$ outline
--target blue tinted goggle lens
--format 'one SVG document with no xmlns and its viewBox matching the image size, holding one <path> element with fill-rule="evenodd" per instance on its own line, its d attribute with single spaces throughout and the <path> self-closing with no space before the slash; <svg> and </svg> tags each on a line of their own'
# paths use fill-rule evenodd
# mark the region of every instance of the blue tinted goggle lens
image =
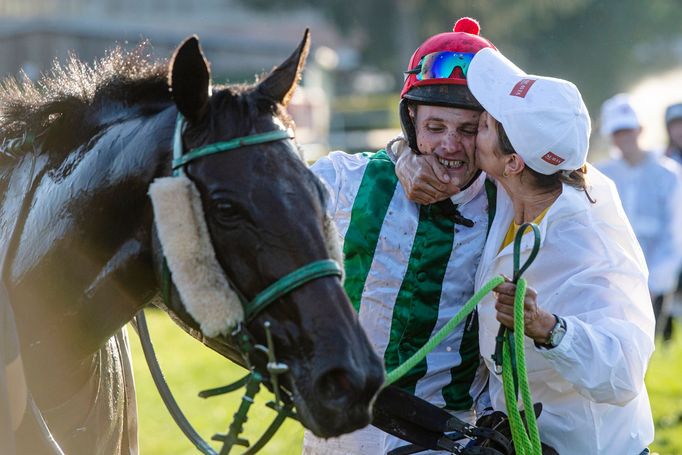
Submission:
<svg viewBox="0 0 682 455">
<path fill-rule="evenodd" d="M 419 66 L 407 73 L 417 73 L 417 80 L 436 79 L 443 79 L 450 78 L 455 68 L 460 68 L 463 77 L 466 77 L 469 66 L 475 54 L 473 53 L 461 53 L 445 51 L 428 54 L 423 57 Z"/>
</svg>

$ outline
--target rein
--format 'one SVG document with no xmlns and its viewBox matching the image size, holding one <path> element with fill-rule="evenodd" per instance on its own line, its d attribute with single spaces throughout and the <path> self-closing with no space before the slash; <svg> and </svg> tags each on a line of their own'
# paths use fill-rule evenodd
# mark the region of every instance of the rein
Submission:
<svg viewBox="0 0 682 455">
<path fill-rule="evenodd" d="M 541 455 L 542 451 L 527 375 L 524 346 L 524 315 L 523 310 L 527 284 L 521 276 L 533 262 L 539 251 L 540 245 L 540 231 L 535 223 L 525 223 L 519 229 L 514 239 L 513 262 L 513 282 L 517 284 L 514 303 L 514 330 L 507 329 L 501 324 L 496 340 L 495 352 L 492 356 L 496 374 L 502 373 L 505 399 L 515 450 L 518 455 Z M 458 313 L 454 316 L 423 346 L 402 364 L 387 374 L 387 378 L 384 385 L 389 386 L 401 378 L 420 362 L 473 311 L 483 298 L 496 287 L 505 282 L 503 276 L 497 276 L 488 281 L 469 299 Z M 446 430 L 455 430 L 472 438 L 489 437 L 478 428 L 463 422 L 456 422 L 457 418 L 451 417 L 446 426 Z M 528 258 L 521 267 L 520 262 L 520 251 L 521 241 L 527 228 L 531 228 L 534 235 L 533 247 Z M 520 389 L 529 431 L 526 433 L 517 403 L 517 396 Z M 444 435 L 443 448 L 453 441 Z"/>
<path fill-rule="evenodd" d="M 245 321 L 236 325 L 231 335 L 235 341 L 249 371 L 247 375 L 230 385 L 200 392 L 198 396 L 205 398 L 235 391 L 245 386 L 245 393 L 226 435 L 214 435 L 212 439 L 224 443 L 219 455 L 229 454 L 234 445 L 250 446 L 249 442 L 240 437 L 249 410 L 262 383 L 270 383 L 276 400 L 266 404 L 278 413 L 272 423 L 255 444 L 245 451 L 244 455 L 255 453 L 263 447 L 276 432 L 287 417 L 298 420 L 289 396 L 282 400 L 278 376 L 289 372 L 289 366 L 277 361 L 269 321 L 264 322 L 267 346 L 255 344 L 251 335 L 246 328 L 246 324 L 251 321 L 271 304 L 297 288 L 317 278 L 328 276 L 342 276 L 342 269 L 331 258 L 312 262 L 285 275 L 262 291 L 250 301 L 230 282 L 243 306 Z M 184 174 L 184 166 L 201 157 L 249 146 L 294 138 L 293 130 L 282 130 L 260 133 L 211 144 L 183 152 L 182 135 L 187 123 L 179 112 L 173 140 L 172 174 L 177 177 Z M 197 433 L 179 408 L 164 378 L 155 355 L 143 311 L 137 314 L 138 332 L 153 379 L 170 414 L 188 439 L 205 455 L 218 455 Z M 172 278 L 167 264 L 164 259 L 162 275 L 162 297 L 166 303 L 170 301 Z M 250 360 L 257 353 L 265 354 L 268 358 L 266 375 L 259 373 Z"/>
</svg>

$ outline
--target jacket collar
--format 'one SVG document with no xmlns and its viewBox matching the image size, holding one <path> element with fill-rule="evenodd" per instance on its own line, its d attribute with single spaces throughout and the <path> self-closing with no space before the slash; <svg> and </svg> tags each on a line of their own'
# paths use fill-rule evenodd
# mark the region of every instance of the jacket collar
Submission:
<svg viewBox="0 0 682 455">
<path fill-rule="evenodd" d="M 499 247 L 506 234 L 510 224 L 513 220 L 514 212 L 511 199 L 504 189 L 498 186 L 497 197 L 497 209 L 486 245 L 482 262 L 489 264 L 498 256 L 504 256 L 513 254 L 513 243 L 507 246 L 500 252 Z M 549 209 L 538 226 L 540 233 L 540 248 L 544 243 L 549 224 L 562 218 L 572 216 L 578 213 L 587 211 L 589 202 L 583 191 L 578 190 L 568 185 L 562 184 L 562 192 Z M 521 252 L 527 251 L 533 248 L 534 237 L 529 230 L 522 238 Z M 588 164 L 588 168 L 594 173 L 594 168 Z"/>
</svg>

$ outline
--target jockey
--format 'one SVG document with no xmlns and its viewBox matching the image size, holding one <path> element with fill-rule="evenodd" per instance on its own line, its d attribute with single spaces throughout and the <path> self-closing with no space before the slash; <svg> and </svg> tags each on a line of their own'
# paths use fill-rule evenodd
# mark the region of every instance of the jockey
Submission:
<svg viewBox="0 0 682 455">
<path fill-rule="evenodd" d="M 451 31 L 430 37 L 413 53 L 401 95 L 400 114 L 404 135 L 389 142 L 386 148 L 373 154 L 350 154 L 334 152 L 316 162 L 312 168 L 329 190 L 328 212 L 335 222 L 342 238 L 346 272 L 345 288 L 375 349 L 383 358 L 387 371 L 392 371 L 425 344 L 430 337 L 458 312 L 474 292 L 474 276 L 480 259 L 488 225 L 485 177 L 475 165 L 474 150 L 478 121 L 482 108 L 468 90 L 466 76 L 469 63 L 478 50 L 495 47 L 480 35 L 478 23 L 470 18 L 461 18 Z M 488 379 L 480 361 L 477 318 L 475 312 L 413 369 L 395 384 L 400 387 L 468 422 L 475 422 L 474 408 L 488 404 L 484 390 Z M 303 454 L 382 454 L 406 443 L 371 426 L 341 437 L 322 441 L 306 431 Z M 448 182 L 438 188 L 448 194 L 438 203 L 422 205 L 409 200 L 405 191 L 425 197 L 435 189 L 421 186 L 403 190 L 395 173 L 396 156 L 409 149 L 424 156 L 429 167 L 442 168 Z"/>
</svg>

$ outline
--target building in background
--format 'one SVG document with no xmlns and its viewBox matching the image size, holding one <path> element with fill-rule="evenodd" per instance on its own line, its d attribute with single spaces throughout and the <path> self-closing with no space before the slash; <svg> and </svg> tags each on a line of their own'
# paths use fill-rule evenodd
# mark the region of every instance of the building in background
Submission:
<svg viewBox="0 0 682 455">
<path fill-rule="evenodd" d="M 334 132 L 335 144 L 330 144 L 331 106 L 335 91 L 336 71 L 352 71 L 358 60 L 354 49 L 347 44 L 332 25 L 313 9 L 288 11 L 284 21 L 281 13 L 252 11 L 232 0 L 3 0 L 0 4 L 0 78 L 11 76 L 20 77 L 22 71 L 34 80 L 51 67 L 53 60 L 65 61 L 72 51 L 84 62 L 92 62 L 114 46 L 133 47 L 144 40 L 149 40 L 151 55 L 155 58 L 168 58 L 179 43 L 190 34 L 198 35 L 207 58 L 211 61 L 213 79 L 218 82 L 250 82 L 257 75 L 269 70 L 289 56 L 300 40 L 306 27 L 312 30 L 312 47 L 302 84 L 289 108 L 297 124 L 298 137 L 308 160 L 312 161 L 332 148 L 346 146 L 345 131 Z M 356 149 L 366 148 L 362 143 Z"/>
</svg>

